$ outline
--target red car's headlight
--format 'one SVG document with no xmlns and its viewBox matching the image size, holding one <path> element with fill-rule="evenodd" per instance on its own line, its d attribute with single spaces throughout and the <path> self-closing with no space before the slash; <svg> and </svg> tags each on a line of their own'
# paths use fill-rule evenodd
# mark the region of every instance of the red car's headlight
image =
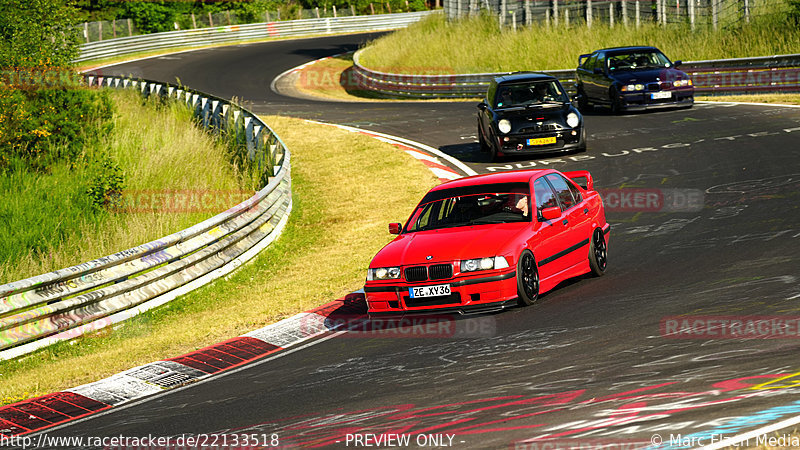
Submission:
<svg viewBox="0 0 800 450">
<path fill-rule="evenodd" d="M 509 267 L 507 260 L 502 256 L 497 256 L 493 257 L 488 257 L 465 260 L 461 261 L 460 266 L 461 272 L 470 272 L 484 270 L 500 269 Z"/>
<path fill-rule="evenodd" d="M 400 278 L 401 272 L 400 267 L 388 267 L 386 268 L 372 268 L 368 269 L 367 281 L 377 280 L 396 279 Z"/>
</svg>

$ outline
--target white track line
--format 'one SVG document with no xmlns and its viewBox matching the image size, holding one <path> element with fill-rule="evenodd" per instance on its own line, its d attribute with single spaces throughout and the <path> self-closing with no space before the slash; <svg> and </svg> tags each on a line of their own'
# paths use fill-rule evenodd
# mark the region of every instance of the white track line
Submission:
<svg viewBox="0 0 800 450">
<path fill-rule="evenodd" d="M 737 444 L 741 443 L 750 439 L 799 424 L 800 424 L 800 416 L 795 416 L 795 417 L 788 419 L 748 432 L 724 439 L 721 441 L 701 448 L 709 450 L 714 450 L 732 446 L 738 446 Z"/>
</svg>

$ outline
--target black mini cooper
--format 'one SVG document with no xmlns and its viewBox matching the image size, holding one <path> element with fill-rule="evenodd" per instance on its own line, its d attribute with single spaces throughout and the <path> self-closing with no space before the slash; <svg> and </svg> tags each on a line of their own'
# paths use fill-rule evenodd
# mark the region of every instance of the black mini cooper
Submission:
<svg viewBox="0 0 800 450">
<path fill-rule="evenodd" d="M 555 77 L 540 73 L 523 72 L 496 77 L 490 84 L 486 96 L 478 106 L 478 134 L 481 150 L 490 153 L 493 160 L 504 155 L 557 152 L 574 150 L 585 151 L 586 147 L 583 117 L 573 105 L 566 91 Z"/>
<path fill-rule="evenodd" d="M 600 105 L 609 106 L 613 112 L 670 107 L 692 107 L 694 99 L 694 88 L 690 75 L 676 68 L 682 61 L 671 62 L 659 49 L 653 47 L 641 46 L 637 47 L 620 47 L 597 50 L 589 54 L 580 55 L 576 75 L 576 88 L 581 111 L 592 105 Z"/>
</svg>

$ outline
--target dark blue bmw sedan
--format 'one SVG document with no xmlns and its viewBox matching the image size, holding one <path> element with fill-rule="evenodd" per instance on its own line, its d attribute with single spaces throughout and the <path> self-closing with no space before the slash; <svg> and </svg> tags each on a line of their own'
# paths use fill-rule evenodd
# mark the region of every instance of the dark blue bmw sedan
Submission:
<svg viewBox="0 0 800 450">
<path fill-rule="evenodd" d="M 590 106 L 597 105 L 608 106 L 614 112 L 665 107 L 692 107 L 694 100 L 694 88 L 691 78 L 684 72 L 677 69 L 681 61 L 672 62 L 656 47 L 636 46 L 638 47 L 620 47 L 597 50 L 589 54 L 580 55 L 579 64 L 576 70 L 576 87 L 579 105 L 583 111 Z"/>
</svg>

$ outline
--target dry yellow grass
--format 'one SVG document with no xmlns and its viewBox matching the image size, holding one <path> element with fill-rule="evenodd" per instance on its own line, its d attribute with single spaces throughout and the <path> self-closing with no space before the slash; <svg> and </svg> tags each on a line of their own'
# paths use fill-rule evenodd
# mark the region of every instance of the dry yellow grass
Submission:
<svg viewBox="0 0 800 450">
<path fill-rule="evenodd" d="M 800 94 L 758 94 L 756 95 L 741 95 L 719 96 L 697 96 L 695 100 L 702 101 L 733 102 L 766 103 L 775 104 L 796 105 L 800 105 Z"/>
<path fill-rule="evenodd" d="M 383 102 L 390 101 L 421 102 L 458 101 L 474 101 L 474 99 L 412 99 L 390 96 L 366 90 L 360 89 L 354 77 L 353 70 L 353 53 L 347 53 L 336 57 L 326 58 L 318 60 L 290 76 L 294 78 L 293 86 L 296 91 L 307 96 L 331 100 L 357 102 Z"/>
<path fill-rule="evenodd" d="M 283 235 L 254 261 L 231 276 L 176 300 L 161 308 L 133 319 L 110 332 L 76 340 L 74 345 L 59 344 L 21 360 L 0 363 L 0 399 L 18 399 L 37 396 L 97 380 L 132 367 L 156 360 L 180 355 L 241 334 L 340 297 L 363 286 L 367 264 L 378 249 L 392 238 L 386 229 L 389 222 L 404 220 L 421 196 L 438 181 L 423 165 L 392 146 L 362 135 L 342 131 L 333 127 L 279 117 L 267 117 L 266 122 L 271 125 L 291 149 L 294 211 Z"/>
</svg>

